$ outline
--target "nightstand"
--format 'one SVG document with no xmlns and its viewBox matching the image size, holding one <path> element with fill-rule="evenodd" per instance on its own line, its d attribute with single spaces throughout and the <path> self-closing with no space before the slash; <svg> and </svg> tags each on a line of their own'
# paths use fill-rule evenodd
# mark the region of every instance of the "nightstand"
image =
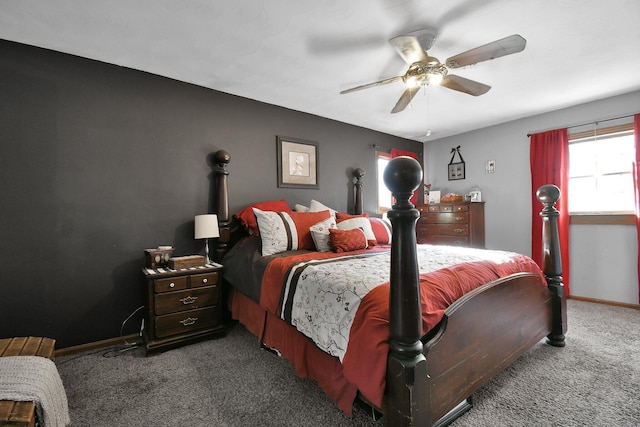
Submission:
<svg viewBox="0 0 640 427">
<path fill-rule="evenodd" d="M 208 265 L 176 270 L 165 268 L 153 269 L 143 268 L 147 291 L 146 322 L 144 329 L 144 339 L 147 352 L 173 347 L 207 337 L 224 334 L 222 293 L 221 279 L 223 266 L 219 264 L 206 264 Z"/>
</svg>

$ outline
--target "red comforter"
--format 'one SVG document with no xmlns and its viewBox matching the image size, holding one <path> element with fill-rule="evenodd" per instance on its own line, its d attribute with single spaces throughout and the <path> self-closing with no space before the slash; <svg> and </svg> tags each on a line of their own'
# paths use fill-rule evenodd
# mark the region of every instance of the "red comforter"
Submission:
<svg viewBox="0 0 640 427">
<path fill-rule="evenodd" d="M 389 282 L 373 288 L 362 300 L 350 330 L 347 350 L 342 361 L 344 377 L 351 383 L 374 405 L 381 407 L 385 385 L 385 375 L 390 336 L 389 319 Z M 538 266 L 529 257 L 514 254 L 508 262 L 480 261 L 455 265 L 420 275 L 420 285 L 423 327 L 425 333 L 438 324 L 448 306 L 473 289 L 497 279 L 517 272 L 532 272 L 544 277 Z M 283 282 L 289 268 L 294 264 L 311 259 L 339 257 L 341 254 L 329 253 L 310 253 L 289 257 L 273 259 L 268 266 L 263 277 L 260 305 L 271 314 L 278 315 Z M 345 402 L 337 402 L 346 413 L 352 412 Z M 388 250 L 379 247 L 372 250 Z"/>
</svg>

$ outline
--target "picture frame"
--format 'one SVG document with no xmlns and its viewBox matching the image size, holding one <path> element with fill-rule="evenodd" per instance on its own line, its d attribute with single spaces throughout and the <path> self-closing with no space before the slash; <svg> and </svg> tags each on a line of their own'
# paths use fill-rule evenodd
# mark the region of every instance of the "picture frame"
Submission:
<svg viewBox="0 0 640 427">
<path fill-rule="evenodd" d="M 436 204 L 440 203 L 441 199 L 441 191 L 439 190 L 431 190 L 428 197 L 428 204 Z"/>
<path fill-rule="evenodd" d="M 448 163 L 448 181 L 454 180 L 458 180 L 465 179 L 465 162 L 459 162 L 455 163 Z"/>
<path fill-rule="evenodd" d="M 469 196 L 470 194 L 470 201 L 473 202 L 481 202 L 482 200 L 481 195 L 481 191 L 470 191 Z"/>
<path fill-rule="evenodd" d="M 283 188 L 295 188 L 318 189 L 318 142 L 282 136 L 276 136 L 277 148 L 277 159 L 278 187 Z"/>
</svg>

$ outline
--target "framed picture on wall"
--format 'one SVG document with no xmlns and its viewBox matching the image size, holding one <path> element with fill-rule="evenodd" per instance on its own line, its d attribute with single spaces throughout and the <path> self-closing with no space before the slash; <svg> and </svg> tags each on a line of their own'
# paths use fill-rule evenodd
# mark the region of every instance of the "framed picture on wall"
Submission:
<svg viewBox="0 0 640 427">
<path fill-rule="evenodd" d="M 460 162 L 456 163 L 450 163 L 448 166 L 448 180 L 456 180 L 465 179 L 465 163 L 463 162 Z"/>
<path fill-rule="evenodd" d="M 318 143 L 301 139 L 277 136 L 277 155 L 278 187 L 289 188 L 303 188 L 318 189 Z"/>
</svg>

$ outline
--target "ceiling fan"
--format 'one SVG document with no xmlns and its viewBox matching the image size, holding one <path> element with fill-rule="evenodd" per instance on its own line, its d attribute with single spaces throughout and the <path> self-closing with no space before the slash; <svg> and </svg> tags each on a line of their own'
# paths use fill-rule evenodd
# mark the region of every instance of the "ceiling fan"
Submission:
<svg viewBox="0 0 640 427">
<path fill-rule="evenodd" d="M 403 81 L 407 87 L 390 113 L 397 113 L 405 109 L 422 86 L 438 85 L 475 96 L 481 95 L 490 90 L 490 86 L 455 75 L 448 74 L 449 69 L 454 69 L 519 52 L 525 49 L 526 40 L 519 35 L 515 34 L 464 52 L 449 58 L 443 63 L 427 53 L 435 41 L 435 31 L 424 29 L 391 38 L 389 42 L 410 67 L 404 75 L 388 78 L 375 82 L 351 88 L 340 92 L 342 94 L 396 82 Z"/>
</svg>

